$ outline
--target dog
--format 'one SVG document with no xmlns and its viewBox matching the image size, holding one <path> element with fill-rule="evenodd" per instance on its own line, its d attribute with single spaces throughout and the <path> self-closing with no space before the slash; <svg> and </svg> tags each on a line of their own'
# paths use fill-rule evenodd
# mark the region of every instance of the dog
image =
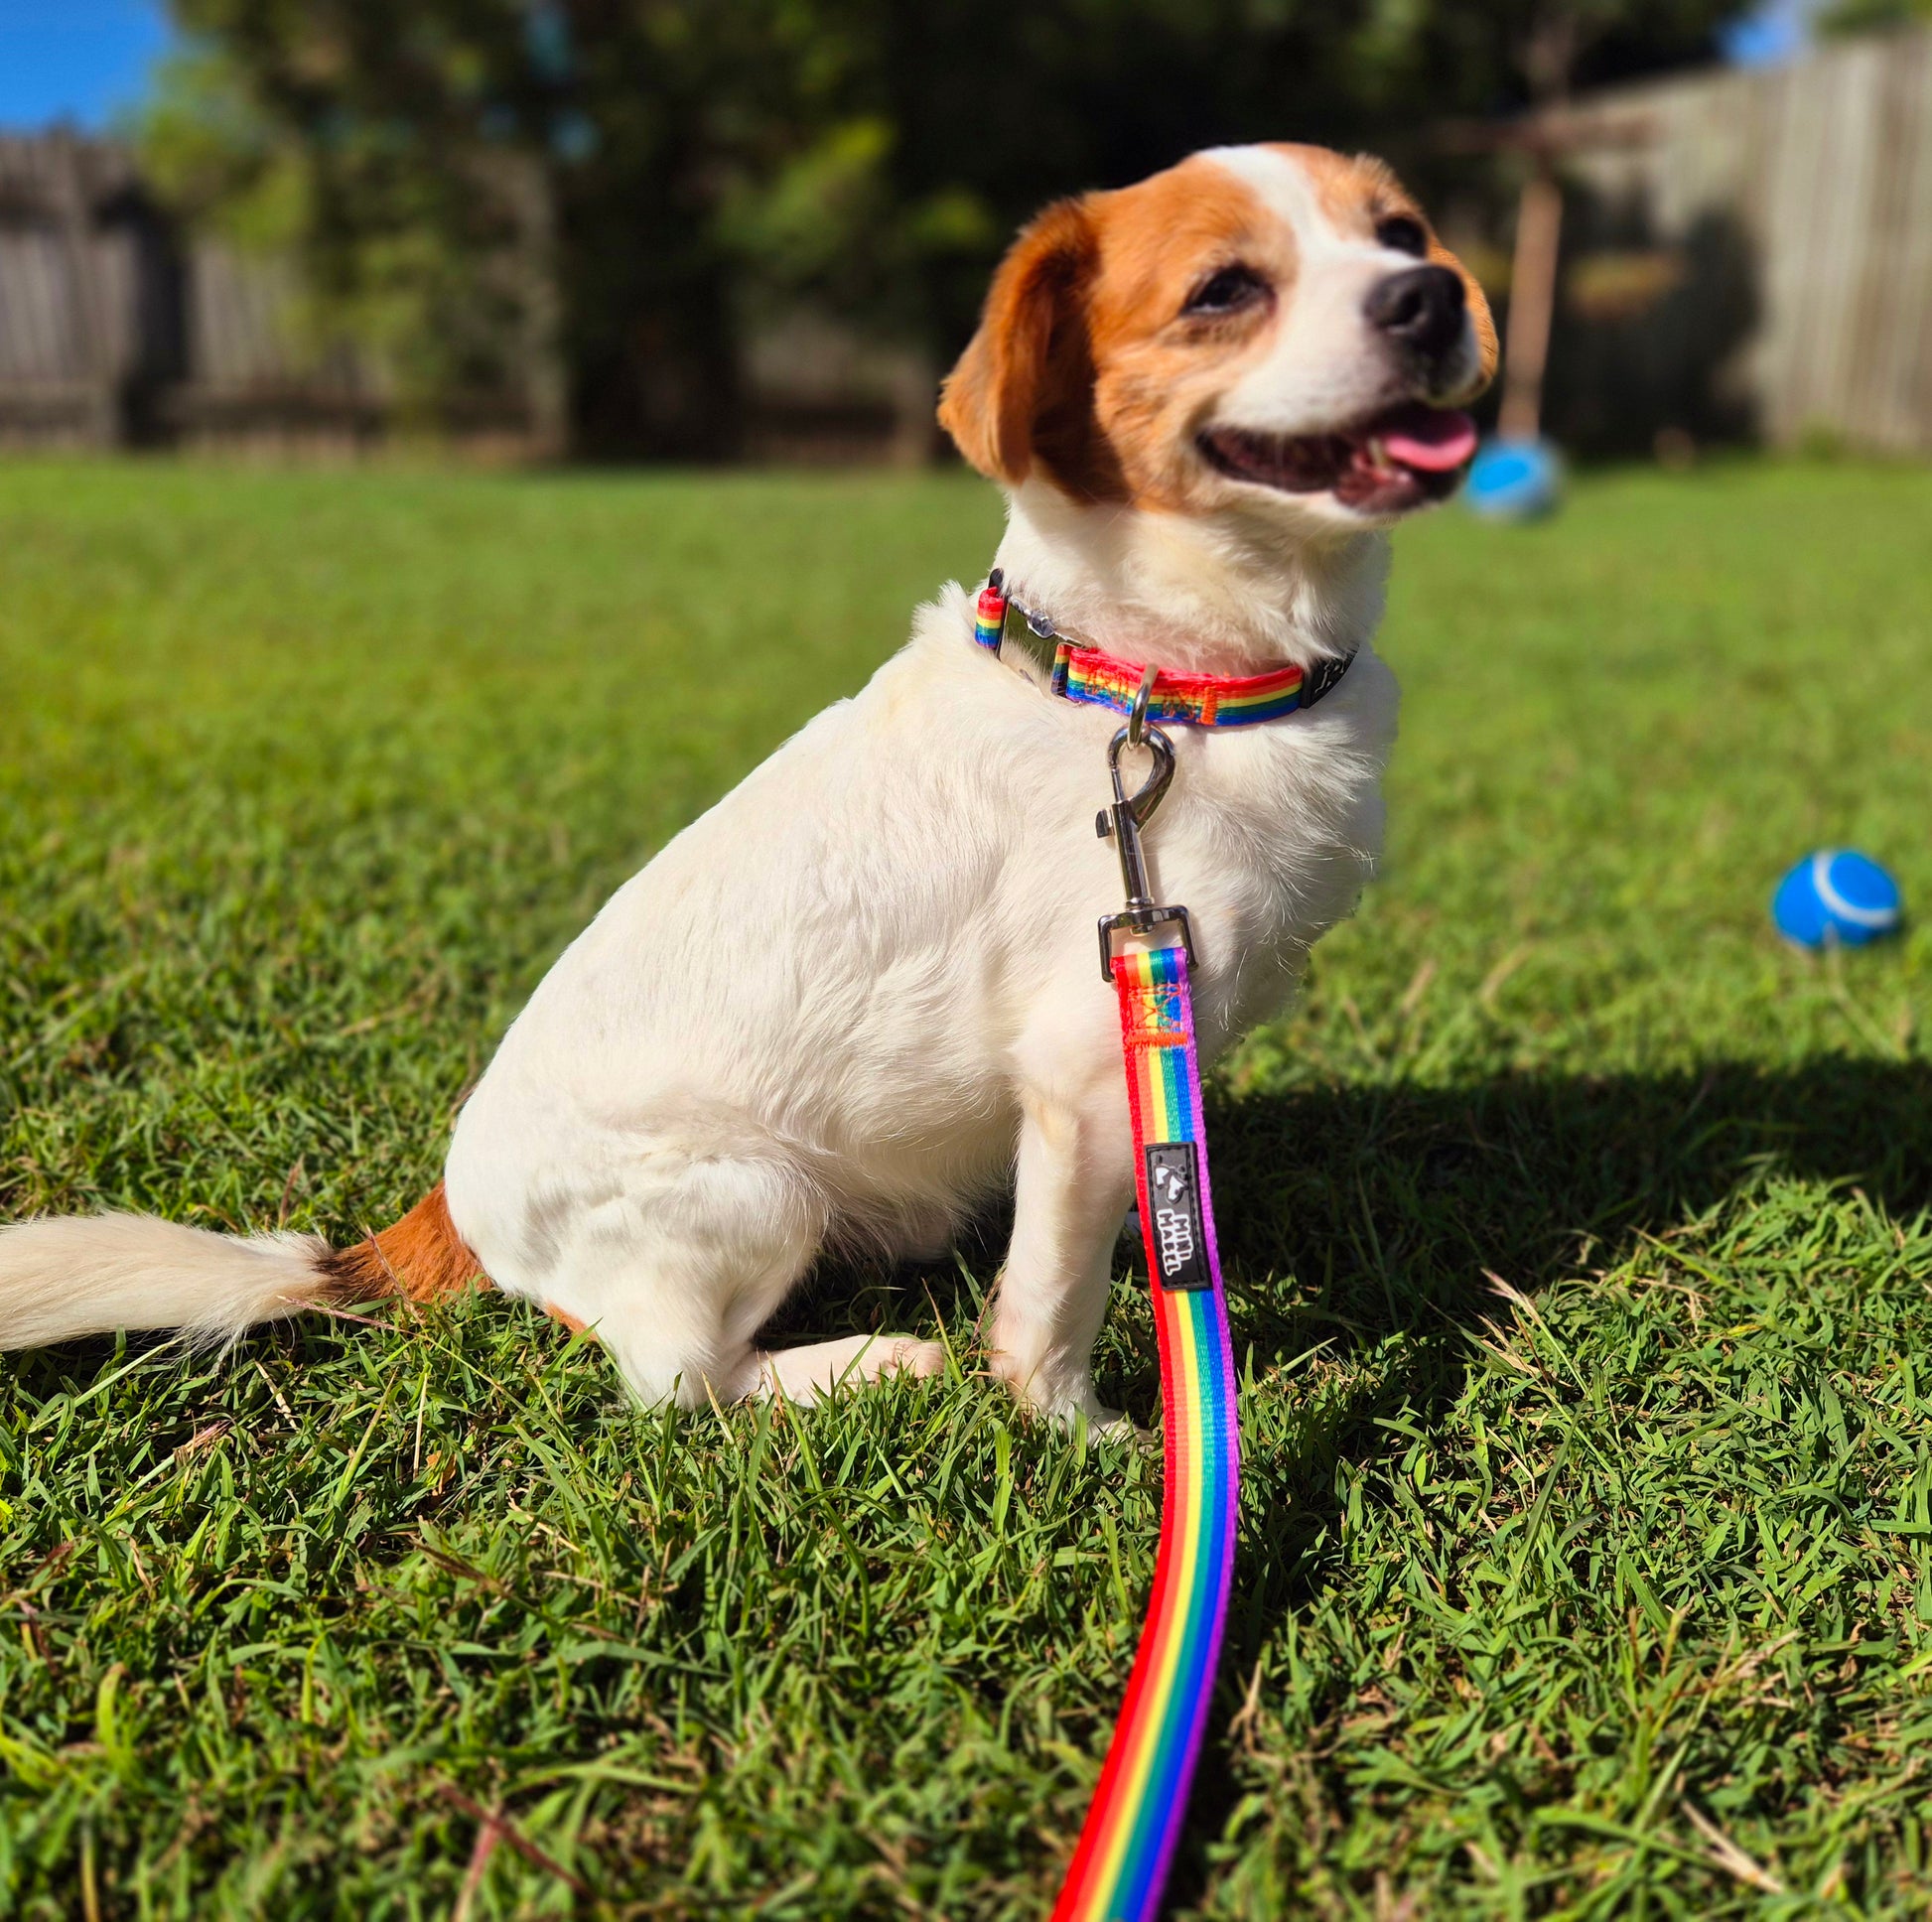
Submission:
<svg viewBox="0 0 1932 1922">
<path fill-rule="evenodd" d="M 295 1233 L 228 1237 L 134 1215 L 41 1219 L 0 1230 L 0 1346 L 20 1347 L 127 1327 L 218 1340 L 310 1306 L 401 1293 L 428 1300 L 486 1280 L 597 1336 L 639 1398 L 691 1406 L 774 1394 L 806 1404 L 837 1384 L 943 1368 L 941 1346 L 895 1333 L 764 1351 L 758 1334 L 827 1246 L 931 1252 L 967 1213 L 1010 1182 L 1015 1221 L 988 1330 L 989 1367 L 1042 1416 L 1106 1424 L 1090 1375 L 1134 1173 L 1115 998 L 1095 978 L 1094 917 L 1120 900 L 1114 852 L 1091 831 L 1118 713 L 1058 696 L 1042 632 L 1169 675 L 1251 676 L 1298 665 L 1326 686 L 1321 702 L 1254 727 L 1173 727 L 1176 778 L 1145 839 L 1157 898 L 1191 908 L 1195 1020 L 1203 1061 L 1291 997 L 1315 938 L 1351 910 L 1382 840 L 1381 776 L 1397 730 L 1398 688 L 1371 643 L 1384 605 L 1388 527 L 1452 490 L 1475 445 L 1465 405 L 1493 375 L 1497 341 L 1481 292 L 1386 165 L 1301 145 L 1209 149 L 1134 186 L 1058 202 L 1023 229 L 994 276 L 978 329 L 943 386 L 938 417 L 968 463 L 1006 490 L 1010 518 L 995 561 L 1026 627 L 1017 646 L 976 645 L 974 602 L 956 585 L 916 615 L 910 639 L 857 696 L 823 712 L 620 890 L 544 978 L 458 1116 L 442 1181 L 393 1227 L 345 1250 Z"/>
</svg>

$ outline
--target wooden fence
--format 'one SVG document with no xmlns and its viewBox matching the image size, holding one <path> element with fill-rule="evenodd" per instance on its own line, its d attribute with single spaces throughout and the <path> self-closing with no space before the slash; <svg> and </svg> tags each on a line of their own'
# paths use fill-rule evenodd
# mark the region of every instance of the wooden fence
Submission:
<svg viewBox="0 0 1932 1922">
<path fill-rule="evenodd" d="M 1571 297 L 1558 322 L 1556 419 L 1585 441 L 1644 401 L 1659 420 L 1701 413 L 1782 446 L 1819 436 L 1877 451 L 1932 455 L 1932 30 L 1916 29 L 1833 45 L 1781 69 L 1694 73 L 1581 99 L 1564 117 L 1565 176 L 1579 240 L 1566 274 Z"/>
<path fill-rule="evenodd" d="M 119 436 L 123 387 L 137 374 L 145 348 L 139 311 L 141 249 L 137 224 L 115 217 L 134 183 L 123 158 L 113 150 L 58 134 L 42 140 L 0 139 L 0 438 L 101 443 Z"/>
<path fill-rule="evenodd" d="M 130 156 L 119 146 L 60 132 L 29 138 L 0 137 L 0 445 L 270 445 L 329 452 L 360 448 L 393 429 L 399 414 L 395 386 L 376 355 L 312 327 L 299 275 L 289 259 L 239 251 L 215 239 L 183 237 L 143 188 Z M 515 379 L 500 390 L 465 397 L 457 432 L 516 451 L 553 451 L 561 433 L 562 390 L 537 343 L 529 343 Z"/>
<path fill-rule="evenodd" d="M 1558 435 L 1580 448 L 1648 447 L 1654 434 L 1746 435 L 1788 445 L 1817 434 L 1868 449 L 1932 455 L 1932 30 L 1919 29 L 1833 46 L 1780 70 L 1700 72 L 1587 97 L 1563 112 L 1566 265 L 1546 413 Z M 357 447 L 393 429 L 398 415 L 393 384 L 366 350 L 313 336 L 292 264 L 177 236 L 118 146 L 60 134 L 0 141 L 0 444 L 169 442 Z M 930 447 L 931 368 L 845 341 L 834 353 L 810 328 L 787 327 L 750 344 L 746 373 L 753 411 L 747 449 L 769 458 L 918 458 Z M 508 389 L 474 397 L 457 428 L 524 449 L 561 446 L 564 402 L 537 266 L 549 244 L 539 196 L 512 222 L 533 239 L 514 267 L 533 323 Z"/>
</svg>

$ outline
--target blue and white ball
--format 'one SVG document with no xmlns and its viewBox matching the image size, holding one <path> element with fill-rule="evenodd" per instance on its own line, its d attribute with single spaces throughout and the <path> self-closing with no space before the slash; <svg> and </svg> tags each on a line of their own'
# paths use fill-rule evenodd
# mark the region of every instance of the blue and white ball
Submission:
<svg viewBox="0 0 1932 1922">
<path fill-rule="evenodd" d="M 1465 482 L 1465 497 L 1472 510 L 1487 518 L 1526 521 L 1552 512 L 1561 493 L 1562 466 L 1555 449 L 1545 441 L 1492 439 L 1477 453 Z"/>
<path fill-rule="evenodd" d="M 1882 866 L 1859 852 L 1826 849 L 1807 856 L 1785 875 L 1772 897 L 1771 912 L 1775 926 L 1786 939 L 1806 949 L 1863 945 L 1895 931 L 1902 922 L 1902 900 L 1897 883 Z"/>
</svg>

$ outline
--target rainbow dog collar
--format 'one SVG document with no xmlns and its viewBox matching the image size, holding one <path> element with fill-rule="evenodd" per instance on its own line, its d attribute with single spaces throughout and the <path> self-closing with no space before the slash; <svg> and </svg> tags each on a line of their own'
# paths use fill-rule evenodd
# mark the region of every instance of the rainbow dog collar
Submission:
<svg viewBox="0 0 1932 1922">
<path fill-rule="evenodd" d="M 1056 634 L 1052 622 L 1006 594 L 1001 572 L 995 569 L 976 604 L 975 640 L 997 656 L 1015 644 L 1048 671 L 1050 691 L 1072 701 L 1105 707 L 1125 716 L 1133 713 L 1146 671 L 1142 667 Z M 1155 678 L 1145 711 L 1146 721 L 1213 728 L 1243 727 L 1276 720 L 1314 705 L 1342 679 L 1355 655 L 1245 677 L 1160 671 Z"/>
</svg>

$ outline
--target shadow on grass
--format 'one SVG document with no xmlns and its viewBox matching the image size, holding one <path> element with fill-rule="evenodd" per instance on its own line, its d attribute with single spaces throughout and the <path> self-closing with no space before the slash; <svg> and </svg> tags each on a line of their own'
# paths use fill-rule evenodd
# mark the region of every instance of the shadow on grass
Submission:
<svg viewBox="0 0 1932 1922">
<path fill-rule="evenodd" d="M 1232 1804 L 1224 1733 L 1238 1684 L 1272 1625 L 1320 1587 L 1341 1535 L 1336 1459 L 1365 1463 L 1404 1442 L 1379 1424 L 1406 1410 L 1427 1427 L 1463 1395 L 1476 1317 L 1499 1308 L 1485 1270 L 1527 1293 L 1619 1262 L 1650 1237 L 1666 1239 L 1778 1175 L 1856 1190 L 1894 1220 L 1932 1208 L 1932 1065 L 1825 1057 L 1782 1071 L 1728 1063 L 1666 1076 L 1508 1076 L 1460 1088 L 1349 1087 L 1223 1103 L 1210 1116 L 1220 1241 L 1228 1269 L 1235 1350 L 1261 1376 L 1327 1338 L 1357 1352 L 1397 1331 L 1408 1336 L 1353 1395 L 1315 1411 L 1296 1450 L 1251 1451 L 1246 1470 L 1247 1541 L 1267 1548 L 1238 1562 L 1219 1709 L 1203 1761 L 1192 1839 L 1215 1835 Z M 1205 1859 L 1190 1846 L 1175 1868 L 1174 1899 L 1184 1902 L 1204 1888 Z"/>
<path fill-rule="evenodd" d="M 1219 1834 L 1233 1801 L 1225 1732 L 1244 1678 L 1272 1626 L 1325 1583 L 1341 1535 L 1335 1463 L 1367 1464 L 1401 1441 L 1379 1424 L 1405 1411 L 1427 1426 L 1463 1395 L 1476 1319 L 1499 1308 L 1487 1272 L 1527 1293 L 1619 1262 L 1650 1237 L 1666 1239 L 1778 1175 L 1858 1190 L 1895 1220 L 1932 1206 L 1932 1065 L 1824 1057 L 1787 1070 L 1725 1062 L 1682 1074 L 1589 1077 L 1526 1074 L 1444 1088 L 1356 1085 L 1213 1102 L 1208 1116 L 1219 1240 L 1227 1273 L 1236 1363 L 1262 1378 L 1327 1340 L 1343 1356 L 1381 1347 L 1382 1366 L 1362 1372 L 1353 1391 L 1307 1406 L 1291 1445 L 1250 1445 L 1244 1473 L 1244 1530 L 1217 1705 L 1172 1896 L 1182 1907 L 1206 1886 L 1202 1840 Z M 779 1339 L 889 1326 L 927 1326 L 934 1305 L 952 1327 L 970 1320 L 1004 1251 L 1008 1221 L 990 1216 L 962 1241 L 962 1270 L 929 1264 L 889 1275 L 828 1265 L 774 1328 Z M 1100 1395 L 1147 1423 L 1156 1417 L 1159 1375 L 1151 1334 L 1140 1316 L 1124 1342 L 1103 1353 Z"/>
<path fill-rule="evenodd" d="M 1932 1206 L 1932 1064 L 1824 1057 L 1787 1070 L 1725 1063 L 1665 1076 L 1515 1075 L 1435 1089 L 1399 1082 L 1211 1101 L 1208 1119 L 1219 1243 L 1227 1273 L 1235 1347 L 1262 1374 L 1330 1336 L 1349 1347 L 1400 1330 L 1443 1333 L 1448 1353 L 1492 1298 L 1486 1270 L 1526 1292 L 1617 1262 L 1646 1237 L 1668 1237 L 1766 1177 L 1781 1173 L 1859 1191 L 1895 1218 Z M 927 1262 L 891 1272 L 829 1261 L 769 1326 L 774 1340 L 813 1338 L 892 1325 L 927 1325 L 934 1305 L 952 1326 L 972 1316 L 1001 1260 L 1011 1217 L 993 1212 L 961 1238 L 962 1268 Z M 1139 1352 L 1103 1380 L 1103 1396 L 1148 1417 L 1159 1389 L 1156 1357 Z"/>
<path fill-rule="evenodd" d="M 1326 1339 L 1345 1355 L 1406 1334 L 1356 1400 L 1327 1412 L 1295 1458 L 1252 1462 L 1257 1529 L 1288 1552 L 1268 1559 L 1278 1589 L 1236 1599 L 1263 1620 L 1295 1601 L 1296 1547 L 1332 1530 L 1334 1458 L 1367 1459 L 1390 1443 L 1377 1422 L 1407 1407 L 1426 1421 L 1461 1396 L 1477 1317 L 1498 1310 L 1489 1273 L 1526 1293 L 1620 1262 L 1649 1238 L 1666 1240 L 1768 1179 L 1786 1175 L 1861 1193 L 1894 1220 L 1932 1207 L 1932 1065 L 1825 1057 L 1785 1071 L 1729 1063 L 1670 1076 L 1509 1076 L 1458 1088 L 1347 1087 L 1220 1103 L 1210 1114 L 1218 1234 L 1227 1270 L 1235 1356 L 1260 1378 Z M 1151 1354 L 1119 1385 L 1132 1407 L 1152 1411 L 1159 1371 Z"/>
<path fill-rule="evenodd" d="M 1485 1270 L 1528 1292 L 1613 1263 L 1650 1236 L 1668 1237 L 1777 1175 L 1856 1188 L 1895 1219 L 1932 1206 L 1932 1065 L 1824 1058 L 1782 1071 L 1730 1063 L 1665 1076 L 1519 1075 L 1446 1088 L 1354 1085 L 1215 1101 L 1209 1116 L 1220 1239 L 1228 1272 L 1237 1356 L 1259 1379 L 1330 1339 L 1343 1356 L 1377 1350 L 1377 1365 L 1298 1410 L 1285 1440 L 1249 1448 L 1243 1540 L 1218 1703 L 1172 1895 L 1183 1907 L 1206 1886 L 1205 1841 L 1222 1833 L 1235 1794 L 1226 1732 L 1246 1676 L 1270 1631 L 1331 1579 L 1341 1533 L 1335 1464 L 1369 1464 L 1398 1442 L 1379 1423 L 1407 1409 L 1427 1425 L 1463 1394 L 1475 1317 L 1493 1306 Z M 950 1327 L 970 1325 L 1005 1245 L 1005 1222 L 989 1219 L 966 1244 L 962 1266 L 933 1262 L 888 1274 L 828 1263 L 773 1331 L 792 1340 L 889 1325 L 926 1327 L 935 1307 Z M 1143 1312 L 1123 1330 L 1117 1317 L 1101 1392 L 1148 1421 L 1155 1409 L 1159 1372 Z M 340 1334 L 320 1326 L 276 1338 L 328 1344 Z"/>
</svg>

